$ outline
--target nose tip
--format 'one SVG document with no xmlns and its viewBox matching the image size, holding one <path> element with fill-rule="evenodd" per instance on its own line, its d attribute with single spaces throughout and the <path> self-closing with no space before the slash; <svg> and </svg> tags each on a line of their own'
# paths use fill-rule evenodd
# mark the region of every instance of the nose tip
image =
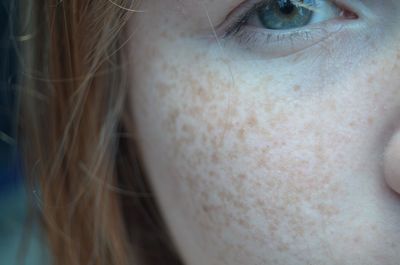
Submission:
<svg viewBox="0 0 400 265">
<path fill-rule="evenodd" d="M 391 189 L 400 194 L 400 129 L 393 136 L 389 142 L 385 150 L 384 157 L 383 165 L 384 169 L 384 177 L 387 184 Z"/>
</svg>

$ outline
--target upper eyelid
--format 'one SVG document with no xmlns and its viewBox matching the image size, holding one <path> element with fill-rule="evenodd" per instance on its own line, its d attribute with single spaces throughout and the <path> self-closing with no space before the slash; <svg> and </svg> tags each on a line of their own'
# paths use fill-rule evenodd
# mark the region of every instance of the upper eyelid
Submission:
<svg viewBox="0 0 400 265">
<path fill-rule="evenodd" d="M 276 0 L 245 0 L 230 11 L 223 21 L 223 22 L 219 24 L 216 28 L 217 35 L 223 37 L 227 37 L 231 35 L 240 30 L 240 25 L 245 23 L 249 18 L 256 13 L 258 9 L 264 5 L 266 5 L 270 2 Z M 318 0 L 321 1 L 329 1 L 339 9 L 348 9 L 346 4 L 347 0 Z"/>
<path fill-rule="evenodd" d="M 226 33 L 234 30 L 235 26 L 233 22 L 237 21 L 237 22 L 241 21 L 245 21 L 250 16 L 260 7 L 263 5 L 268 4 L 266 3 L 270 2 L 274 0 L 245 0 L 230 11 L 225 17 L 222 22 L 218 24 L 216 28 L 218 36 L 219 35 L 226 35 Z"/>
</svg>

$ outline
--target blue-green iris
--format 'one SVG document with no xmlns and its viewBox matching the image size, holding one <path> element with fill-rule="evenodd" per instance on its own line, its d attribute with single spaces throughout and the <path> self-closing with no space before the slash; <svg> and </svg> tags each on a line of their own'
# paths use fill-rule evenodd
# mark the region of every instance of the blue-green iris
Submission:
<svg viewBox="0 0 400 265">
<path fill-rule="evenodd" d="M 305 7 L 297 5 L 290 0 L 272 0 L 258 10 L 258 16 L 263 26 L 268 29 L 279 30 L 297 28 L 302 27 L 308 24 L 311 20 L 313 15 L 313 11 Z M 314 6 L 314 0 L 304 0 L 299 2 L 305 4 L 309 6 Z"/>
</svg>

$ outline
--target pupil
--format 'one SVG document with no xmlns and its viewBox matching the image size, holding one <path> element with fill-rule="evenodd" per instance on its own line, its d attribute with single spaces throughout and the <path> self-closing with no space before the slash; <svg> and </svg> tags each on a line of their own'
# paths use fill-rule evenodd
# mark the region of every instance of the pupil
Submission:
<svg viewBox="0 0 400 265">
<path fill-rule="evenodd" d="M 258 17 L 263 26 L 268 29 L 279 30 L 291 29 L 296 28 L 302 27 L 306 25 L 310 22 L 312 18 L 314 13 L 308 6 L 315 6 L 316 1 L 328 1 L 326 0 L 264 0 L 268 2 L 263 6 L 258 9 L 257 12 Z"/>
<path fill-rule="evenodd" d="M 295 7 L 290 0 L 283 0 L 279 1 L 279 9 L 283 14 L 288 15 L 292 13 L 294 11 Z"/>
</svg>

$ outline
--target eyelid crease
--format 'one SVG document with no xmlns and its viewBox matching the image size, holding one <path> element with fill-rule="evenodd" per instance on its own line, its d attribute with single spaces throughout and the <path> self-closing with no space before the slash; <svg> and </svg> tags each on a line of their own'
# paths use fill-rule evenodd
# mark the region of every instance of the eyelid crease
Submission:
<svg viewBox="0 0 400 265">
<path fill-rule="evenodd" d="M 216 26 L 217 35 L 223 38 L 228 36 L 235 32 L 237 27 L 241 22 L 245 22 L 252 15 L 256 12 L 258 8 L 269 3 L 275 0 L 246 0 L 231 10 L 225 17 L 223 21 Z"/>
</svg>

